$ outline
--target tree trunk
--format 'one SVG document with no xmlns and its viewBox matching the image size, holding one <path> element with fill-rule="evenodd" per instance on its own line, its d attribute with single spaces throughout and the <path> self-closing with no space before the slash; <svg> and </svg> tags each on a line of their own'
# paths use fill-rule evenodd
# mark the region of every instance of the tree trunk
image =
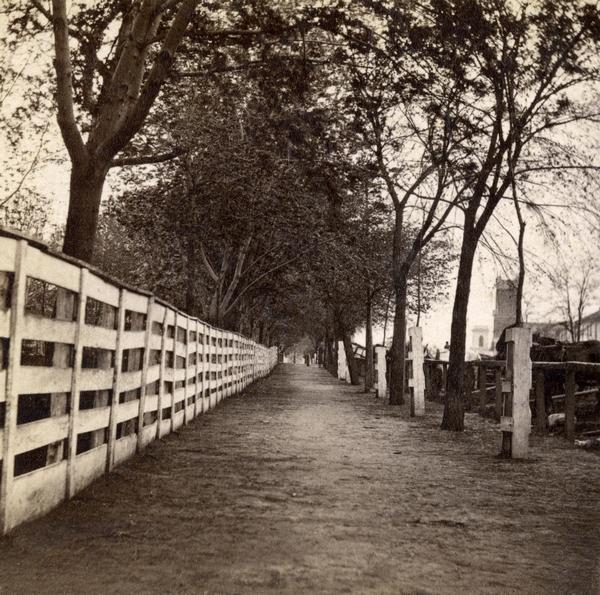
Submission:
<svg viewBox="0 0 600 595">
<path fill-rule="evenodd" d="M 344 332 L 343 337 L 343 341 L 347 364 L 349 372 L 352 385 L 356 386 L 360 384 L 360 380 L 358 366 L 356 360 L 354 357 L 350 334 Z"/>
<path fill-rule="evenodd" d="M 373 347 L 372 324 L 372 304 L 370 290 L 367 290 L 366 309 L 366 324 L 365 359 L 365 373 L 364 384 L 365 392 L 370 392 L 373 386 L 374 378 L 374 366 Z"/>
<path fill-rule="evenodd" d="M 396 290 L 395 311 L 392 346 L 391 349 L 391 362 L 389 394 L 389 405 L 400 405 L 404 404 L 405 378 L 405 366 L 406 352 L 405 348 L 406 338 L 406 328 L 407 280 L 405 276 L 404 281 L 398 279 Z"/>
<path fill-rule="evenodd" d="M 518 325 L 523 325 L 523 309 L 522 305 L 523 301 L 523 294 L 525 274 L 524 242 L 525 228 L 525 221 L 520 220 L 519 236 L 518 241 L 518 252 L 519 266 L 518 279 L 516 291 L 516 319 L 515 323 Z"/>
<path fill-rule="evenodd" d="M 458 272 L 451 327 L 450 351 L 445 404 L 441 428 L 446 430 L 457 431 L 464 431 L 464 401 L 463 397 L 465 366 L 467 314 L 470 291 L 472 270 L 477 241 L 473 231 L 466 228 L 463 238 Z"/>
<path fill-rule="evenodd" d="M 92 262 L 102 191 L 108 168 L 102 165 L 87 162 L 83 164 L 73 164 L 70 177 L 70 195 L 66 229 L 62 252 L 86 262 Z"/>
</svg>

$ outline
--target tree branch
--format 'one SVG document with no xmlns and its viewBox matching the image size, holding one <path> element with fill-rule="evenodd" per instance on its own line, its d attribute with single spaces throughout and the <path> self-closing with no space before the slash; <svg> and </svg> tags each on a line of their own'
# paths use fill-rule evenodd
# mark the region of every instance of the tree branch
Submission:
<svg viewBox="0 0 600 595">
<path fill-rule="evenodd" d="M 66 6 L 66 0 L 52 0 L 53 10 L 52 20 L 55 44 L 55 59 L 54 63 L 57 79 L 56 99 L 58 110 L 57 120 L 67 149 L 72 161 L 76 163 L 86 156 L 87 151 L 76 122 L 74 111 L 71 62 L 69 48 L 69 36 Z"/>
<path fill-rule="evenodd" d="M 185 149 L 177 149 L 162 154 L 131 157 L 114 158 L 110 164 L 110 168 L 119 167 L 141 165 L 161 163 L 172 160 L 186 153 Z"/>
</svg>

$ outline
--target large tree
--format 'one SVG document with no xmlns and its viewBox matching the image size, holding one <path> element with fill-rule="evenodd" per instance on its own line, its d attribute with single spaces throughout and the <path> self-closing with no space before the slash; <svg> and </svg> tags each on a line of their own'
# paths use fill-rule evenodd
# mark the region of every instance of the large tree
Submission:
<svg viewBox="0 0 600 595">
<path fill-rule="evenodd" d="M 243 7 L 232 1 L 220 6 L 208 0 L 103 0 L 93 3 L 73 3 L 68 11 L 67 0 L 53 0 L 50 9 L 41 1 L 11 0 L 4 9 L 9 18 L 9 35 L 3 38 L 5 48 L 15 48 L 21 39 L 30 42 L 34 37 L 45 34 L 49 23 L 52 27 L 54 44 L 55 100 L 58 123 L 71 163 L 68 216 L 64 240 L 64 252 L 87 261 L 92 259 L 103 188 L 108 171 L 114 167 L 160 162 L 180 153 L 180 148 L 169 142 L 168 135 L 154 137 L 155 144 L 147 142 L 153 135 L 143 127 L 166 80 L 176 72 L 180 77 L 207 75 L 214 71 L 236 68 L 230 61 L 239 58 L 246 64 L 248 51 L 236 55 L 222 50 L 231 44 L 247 49 L 253 40 L 270 31 L 277 35 L 291 28 L 286 18 L 293 20 L 293 15 L 276 7 Z M 30 106 L 39 107 L 43 81 L 40 77 L 40 91 L 29 94 Z M 189 23 L 193 24 L 184 40 Z"/>
</svg>

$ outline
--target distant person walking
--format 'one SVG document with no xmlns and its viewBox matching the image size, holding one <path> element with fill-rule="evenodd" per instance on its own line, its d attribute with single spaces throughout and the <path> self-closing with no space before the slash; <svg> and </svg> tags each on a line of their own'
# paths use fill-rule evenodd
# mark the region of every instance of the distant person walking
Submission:
<svg viewBox="0 0 600 595">
<path fill-rule="evenodd" d="M 307 353 L 305 353 L 304 356 L 304 360 L 307 367 L 311 366 L 310 365 L 310 355 Z"/>
</svg>

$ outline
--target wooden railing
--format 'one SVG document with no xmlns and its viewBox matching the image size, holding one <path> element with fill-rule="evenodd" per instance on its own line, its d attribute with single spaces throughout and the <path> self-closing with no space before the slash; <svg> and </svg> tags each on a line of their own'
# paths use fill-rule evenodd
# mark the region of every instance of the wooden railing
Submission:
<svg viewBox="0 0 600 595">
<path fill-rule="evenodd" d="M 564 401 L 565 427 L 564 437 L 571 441 L 575 439 L 576 410 L 578 399 L 595 394 L 600 399 L 600 388 L 594 388 L 577 391 L 577 374 L 583 374 L 596 380 L 600 387 L 600 364 L 583 362 L 532 362 L 533 385 L 530 400 L 535 414 L 533 425 L 538 432 L 543 433 L 547 431 L 547 416 L 554 411 L 548 408 L 547 403 Z M 493 403 L 493 415 L 498 421 L 501 415 L 503 394 L 502 383 L 506 362 L 501 360 L 475 360 L 466 362 L 465 398 L 468 408 L 476 407 L 482 415 L 487 414 L 490 404 Z M 425 359 L 425 373 L 426 396 L 434 401 L 442 399 L 446 389 L 448 361 Z M 547 395 L 549 373 L 564 373 L 564 393 Z"/>
<path fill-rule="evenodd" d="M 49 252 L 46 245 L 0 229 L 0 532 L 4 534 L 19 524 L 43 514 L 143 448 L 154 439 L 161 438 L 271 371 L 277 360 L 277 348 L 267 348 L 236 333 L 217 329 L 174 308 L 151 294 L 119 283 L 78 261 Z"/>
</svg>

